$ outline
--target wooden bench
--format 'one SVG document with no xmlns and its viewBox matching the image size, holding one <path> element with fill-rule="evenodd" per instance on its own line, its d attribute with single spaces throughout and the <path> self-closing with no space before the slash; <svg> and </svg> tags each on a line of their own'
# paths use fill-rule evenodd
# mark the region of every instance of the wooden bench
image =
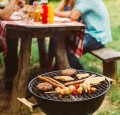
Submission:
<svg viewBox="0 0 120 115">
<path fill-rule="evenodd" d="M 110 48 L 105 48 L 107 47 L 96 50 L 91 51 L 90 54 L 91 54 L 100 59 L 101 61 L 102 59 L 103 65 L 103 75 L 107 76 L 108 77 L 113 79 L 117 79 L 117 60 L 120 59 L 120 52 L 117 51 Z"/>
</svg>

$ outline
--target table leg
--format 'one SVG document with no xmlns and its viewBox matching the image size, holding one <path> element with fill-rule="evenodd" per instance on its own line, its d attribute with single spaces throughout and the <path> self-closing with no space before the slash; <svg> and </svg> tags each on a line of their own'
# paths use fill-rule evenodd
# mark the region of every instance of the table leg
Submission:
<svg viewBox="0 0 120 115">
<path fill-rule="evenodd" d="M 62 32 L 58 31 L 60 32 L 55 32 L 53 35 L 53 42 L 55 49 L 55 55 L 57 63 L 59 69 L 63 69 L 70 68 L 70 66 L 66 52 L 64 40 L 64 36 L 61 36 L 65 33 L 63 32 Z"/>
<path fill-rule="evenodd" d="M 43 36 L 42 38 L 38 38 L 38 42 L 39 56 L 39 61 L 42 72 L 42 73 L 46 72 L 47 63 L 48 57 L 45 44 L 45 37 Z"/>
<path fill-rule="evenodd" d="M 16 76 L 15 77 L 13 85 L 12 96 L 10 106 L 10 110 L 13 112 L 20 110 L 20 106 L 21 107 L 19 102 L 17 100 L 18 97 L 25 97 L 27 88 L 27 84 L 29 73 L 30 56 L 31 52 L 31 45 L 32 39 L 29 34 L 25 33 L 27 34 L 21 39 L 21 45 L 19 59 L 18 71 Z"/>
</svg>

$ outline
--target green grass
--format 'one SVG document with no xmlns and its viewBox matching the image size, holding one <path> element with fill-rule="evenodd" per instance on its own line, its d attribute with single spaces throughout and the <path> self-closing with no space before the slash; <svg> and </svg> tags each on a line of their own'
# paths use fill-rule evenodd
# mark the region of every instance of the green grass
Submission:
<svg viewBox="0 0 120 115">
<path fill-rule="evenodd" d="M 31 54 L 30 61 L 31 59 L 30 64 L 31 66 L 38 63 L 39 61 L 38 62 L 39 58 L 39 54 L 38 56 L 39 52 L 38 54 L 38 48 L 37 39 L 35 37 L 33 40 L 32 38 L 32 43 Z"/>
</svg>

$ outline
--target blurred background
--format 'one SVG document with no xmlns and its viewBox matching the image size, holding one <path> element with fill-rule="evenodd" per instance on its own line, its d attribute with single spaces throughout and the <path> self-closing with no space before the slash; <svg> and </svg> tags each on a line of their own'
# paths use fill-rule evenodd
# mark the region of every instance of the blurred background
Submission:
<svg viewBox="0 0 120 115">
<path fill-rule="evenodd" d="M 109 47 L 115 49 L 119 51 L 120 51 L 120 0 L 104 0 L 105 3 L 108 9 L 109 14 L 110 18 L 112 34 L 113 41 L 110 43 L 106 45 Z M 107 105 L 96 115 L 120 115 L 120 82 L 120 62 L 118 59 L 117 63 L 118 67 L 118 71 L 117 75 L 118 80 L 117 84 L 112 85 L 112 87 L 107 95 L 107 101 L 109 105 Z M 102 64 L 100 60 L 94 57 L 90 54 L 83 55 L 81 60 L 86 70 L 87 70 L 99 73 L 101 74 L 102 72 Z M 39 73 L 40 73 L 39 58 L 37 39 L 35 37 L 32 42 L 32 49 L 30 66 L 31 72 L 30 71 L 30 76 L 33 76 Z M 0 76 L 2 76 L 3 76 L 4 72 L 4 62 L 3 57 L 1 52 L 0 54 Z M 57 7 L 60 1 L 61 0 L 49 0 L 49 2 L 53 2 L 54 6 Z M 49 37 L 46 37 L 46 49 L 48 49 L 49 39 Z M 89 59 L 89 63 L 87 63 L 88 61 Z M 29 0 L 26 1 L 29 2 Z M 1 80 L 1 77 L 0 78 Z"/>
</svg>

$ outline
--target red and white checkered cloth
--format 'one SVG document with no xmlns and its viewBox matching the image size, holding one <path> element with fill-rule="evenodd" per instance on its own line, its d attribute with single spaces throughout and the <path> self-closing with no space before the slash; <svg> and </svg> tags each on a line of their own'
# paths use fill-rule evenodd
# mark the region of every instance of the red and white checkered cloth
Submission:
<svg viewBox="0 0 120 115">
<path fill-rule="evenodd" d="M 84 29 L 80 30 L 79 30 L 76 35 L 71 36 L 69 39 L 67 39 L 66 45 L 69 49 L 77 58 L 81 58 L 82 56 L 84 41 Z"/>
<path fill-rule="evenodd" d="M 0 46 L 3 50 L 3 55 L 5 58 L 7 50 L 6 38 L 6 34 L 5 27 L 6 23 L 2 23 L 2 21 L 0 21 L 0 42 L 1 46 Z"/>
<path fill-rule="evenodd" d="M 82 56 L 83 49 L 84 41 L 84 30 L 80 30 L 77 34 L 76 38 L 77 36 L 79 40 L 78 42 L 79 42 L 76 50 L 73 51 L 73 53 L 76 57 L 81 58 Z"/>
</svg>

